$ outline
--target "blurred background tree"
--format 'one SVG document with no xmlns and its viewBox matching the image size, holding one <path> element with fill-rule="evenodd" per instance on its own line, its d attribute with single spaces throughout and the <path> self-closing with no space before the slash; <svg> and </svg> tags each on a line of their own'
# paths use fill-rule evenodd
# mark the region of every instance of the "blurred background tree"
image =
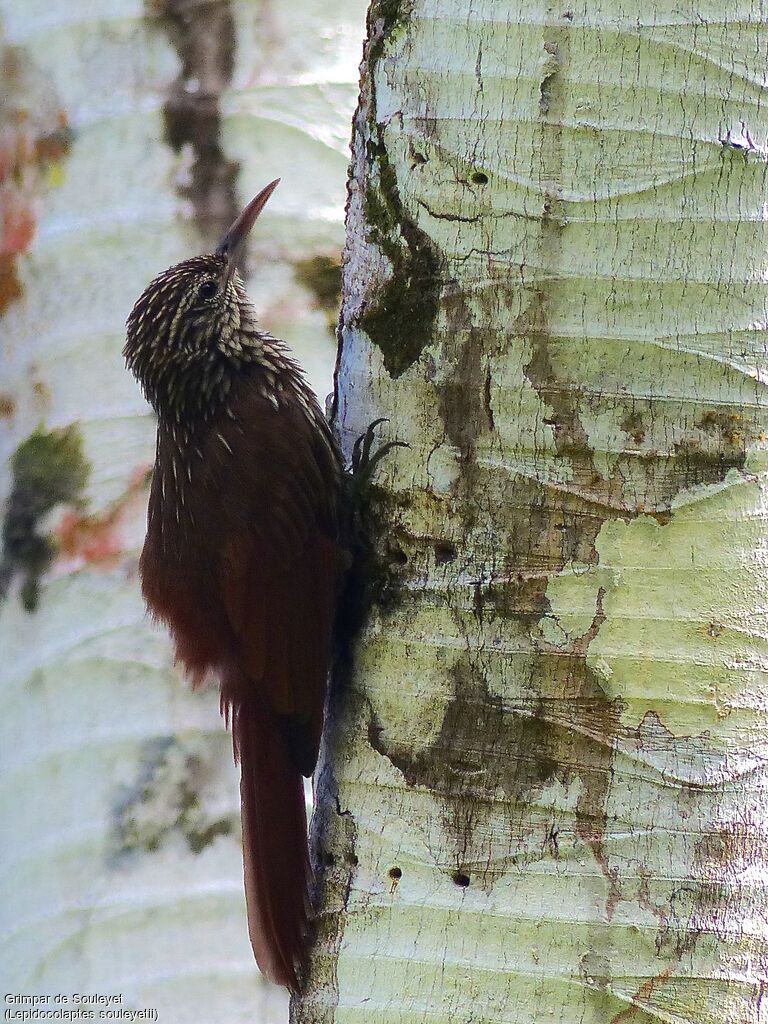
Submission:
<svg viewBox="0 0 768 1024">
<path fill-rule="evenodd" d="M 3 524 L 0 570 L 0 809 L 8 827 L 0 869 L 3 992 L 122 994 L 124 1007 L 156 1008 L 162 1022 L 272 1022 L 287 1018 L 285 994 L 260 981 L 254 966 L 245 928 L 236 775 L 213 693 L 191 694 L 172 665 L 167 637 L 145 618 L 136 576 L 154 434 L 153 418 L 121 359 L 125 317 L 148 280 L 167 265 L 212 247 L 243 203 L 274 176 L 283 180 L 252 238 L 248 286 L 265 326 L 294 346 L 322 400 L 331 387 L 348 146 L 365 18 L 365 0 L 307 0 L 298 5 L 240 0 L 98 0 L 0 0 L 0 314 L 2 325 L 0 388 Z"/>
</svg>

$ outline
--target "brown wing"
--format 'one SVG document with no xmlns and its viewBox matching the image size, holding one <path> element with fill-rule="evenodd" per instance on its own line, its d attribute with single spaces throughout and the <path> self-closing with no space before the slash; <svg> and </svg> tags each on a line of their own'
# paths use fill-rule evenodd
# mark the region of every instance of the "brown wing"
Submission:
<svg viewBox="0 0 768 1024">
<path fill-rule="evenodd" d="M 336 450 L 318 406 L 305 406 L 297 394 L 276 408 L 251 381 L 232 399 L 231 415 L 213 425 L 202 462 L 212 468 L 222 504 L 219 573 L 220 595 L 234 635 L 231 667 L 223 673 L 222 699 L 234 705 L 253 698 L 265 701 L 276 716 L 298 769 L 310 776 L 317 759 L 331 649 L 331 637 L 341 561 L 337 533 L 340 469 Z M 238 473 L 238 481 L 222 479 L 222 472 Z"/>
</svg>

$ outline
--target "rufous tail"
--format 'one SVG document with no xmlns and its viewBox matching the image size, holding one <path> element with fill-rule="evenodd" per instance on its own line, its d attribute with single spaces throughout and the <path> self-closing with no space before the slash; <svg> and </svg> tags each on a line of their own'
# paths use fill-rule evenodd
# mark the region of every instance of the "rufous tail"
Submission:
<svg viewBox="0 0 768 1024">
<path fill-rule="evenodd" d="M 245 887 L 249 934 L 258 967 L 268 979 L 293 991 L 298 991 L 307 948 L 309 921 L 309 884 L 311 873 L 308 854 L 306 808 L 302 775 L 291 761 L 285 736 L 263 704 L 247 701 L 235 703 L 231 710 L 234 752 L 241 769 L 241 807 Z"/>
</svg>

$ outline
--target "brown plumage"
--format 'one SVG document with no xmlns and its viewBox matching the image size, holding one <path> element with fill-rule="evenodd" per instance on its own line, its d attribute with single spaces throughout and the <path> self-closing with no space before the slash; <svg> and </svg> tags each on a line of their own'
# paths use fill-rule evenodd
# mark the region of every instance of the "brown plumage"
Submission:
<svg viewBox="0 0 768 1024">
<path fill-rule="evenodd" d="M 273 981 L 297 990 L 307 941 L 309 871 L 303 781 L 314 770 L 321 735 L 334 610 L 342 561 L 338 530 L 342 471 L 338 451 L 327 423 L 300 370 L 283 343 L 260 330 L 234 266 L 252 224 L 278 182 L 272 182 L 245 209 L 215 253 L 192 258 L 160 274 L 139 298 L 128 320 L 124 356 L 158 415 L 157 448 L 149 502 L 147 534 L 140 564 L 143 594 L 151 613 L 169 627 L 179 658 L 195 685 L 209 674 L 219 679 L 222 712 L 232 725 L 235 755 L 240 765 L 245 884 L 250 938 L 259 968 Z"/>
</svg>

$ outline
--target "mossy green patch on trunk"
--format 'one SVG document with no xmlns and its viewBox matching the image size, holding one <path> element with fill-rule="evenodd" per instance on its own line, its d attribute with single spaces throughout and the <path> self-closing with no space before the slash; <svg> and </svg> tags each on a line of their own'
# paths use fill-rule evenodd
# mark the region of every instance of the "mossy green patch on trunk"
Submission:
<svg viewBox="0 0 768 1024">
<path fill-rule="evenodd" d="M 374 0 L 369 9 L 367 17 L 367 33 L 368 37 L 367 58 L 371 68 L 382 54 L 385 41 L 399 26 L 407 23 L 412 4 L 409 0 Z M 374 30 L 378 21 L 382 23 L 379 31 Z"/>
<path fill-rule="evenodd" d="M 430 342 L 440 299 L 442 259 L 432 241 L 404 208 L 398 189 L 396 175 L 389 160 L 380 126 L 373 125 L 379 141 L 367 143 L 367 156 L 370 166 L 364 197 L 364 213 L 370 240 L 379 247 L 391 265 L 391 275 L 361 316 L 360 325 L 381 352 L 386 370 L 394 377 L 398 377 L 416 362 L 425 346 Z"/>
<path fill-rule="evenodd" d="M 400 194 L 396 172 L 388 152 L 384 126 L 377 121 L 376 68 L 396 33 L 408 24 L 412 6 L 411 0 L 374 0 L 368 12 L 368 39 L 364 61 L 367 66 L 363 81 L 362 108 L 365 119 L 356 122 L 356 131 L 365 137 L 365 183 L 363 189 L 363 211 L 367 236 L 381 251 L 390 264 L 389 277 L 380 284 L 360 315 L 359 324 L 382 354 L 385 367 L 392 377 L 398 377 L 416 362 L 430 340 L 439 305 L 443 261 L 439 250 L 405 207 Z"/>
</svg>

